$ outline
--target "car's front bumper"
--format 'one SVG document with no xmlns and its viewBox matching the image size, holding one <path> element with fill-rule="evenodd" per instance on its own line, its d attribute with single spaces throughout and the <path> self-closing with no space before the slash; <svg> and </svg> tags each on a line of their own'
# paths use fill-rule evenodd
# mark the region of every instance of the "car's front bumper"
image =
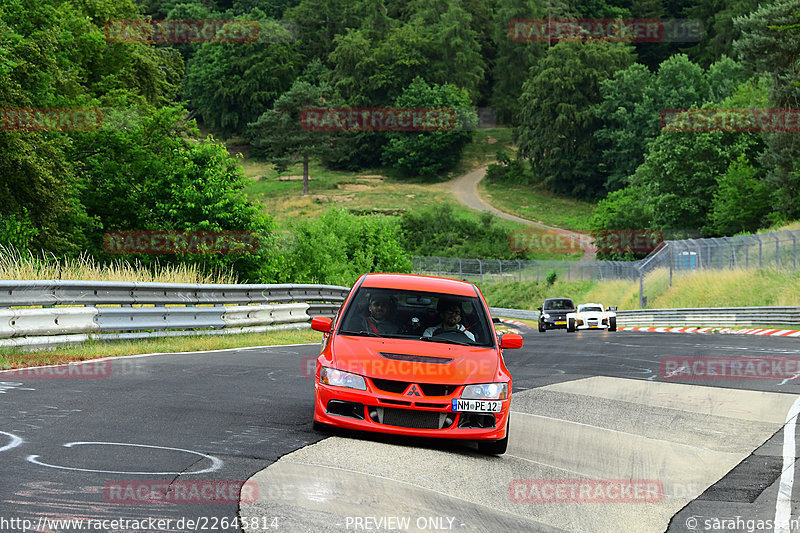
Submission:
<svg viewBox="0 0 800 533">
<path fill-rule="evenodd" d="M 452 397 L 424 397 L 407 400 L 404 396 L 330 386 L 317 382 L 315 386 L 315 421 L 346 429 L 422 437 L 479 440 L 498 440 L 505 437 L 509 413 L 510 399 L 501 400 L 502 405 L 500 413 L 465 413 L 452 411 Z M 458 427 L 465 423 L 486 423 L 489 416 L 494 417 L 493 427 Z M 437 427 L 408 427 L 421 425 Z"/>
</svg>

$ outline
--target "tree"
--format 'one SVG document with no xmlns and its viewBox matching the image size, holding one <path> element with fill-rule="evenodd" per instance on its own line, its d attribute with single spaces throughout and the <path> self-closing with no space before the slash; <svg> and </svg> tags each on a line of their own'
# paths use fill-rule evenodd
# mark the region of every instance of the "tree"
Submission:
<svg viewBox="0 0 800 533">
<path fill-rule="evenodd" d="M 725 174 L 731 161 L 744 154 L 750 158 L 757 153 L 760 143 L 757 135 L 748 133 L 725 133 L 721 132 L 691 133 L 662 131 L 651 145 L 643 163 L 631 179 L 631 183 L 644 189 L 653 209 L 652 224 L 659 229 L 694 230 L 708 227 L 713 198 L 718 186 L 717 177 Z"/>
<path fill-rule="evenodd" d="M 395 132 L 387 134 L 388 141 L 383 152 L 383 162 L 407 175 L 418 175 L 429 179 L 453 167 L 459 160 L 464 147 L 472 138 L 474 129 L 477 125 L 477 116 L 471 113 L 470 100 L 466 90 L 449 84 L 443 85 L 429 85 L 421 78 L 417 77 L 395 102 L 395 106 L 401 108 L 424 108 L 445 109 L 453 112 L 452 120 L 443 130 L 426 132 Z"/>
<path fill-rule="evenodd" d="M 760 170 L 751 166 L 746 156 L 742 153 L 737 160 L 731 162 L 725 174 L 718 177 L 718 187 L 713 197 L 711 212 L 709 218 L 709 231 L 718 235 L 731 235 L 743 232 L 754 232 L 759 229 L 766 226 L 766 217 L 771 210 L 771 192 L 767 184 L 758 175 Z"/>
<path fill-rule="evenodd" d="M 306 61 L 310 61 L 316 58 L 326 60 L 335 47 L 334 39 L 337 35 L 344 34 L 347 28 L 358 28 L 357 3 L 347 0 L 301 0 L 297 5 L 286 10 L 284 19 L 291 22 L 297 28 L 298 40 L 297 49 Z"/>
<path fill-rule="evenodd" d="M 605 80 L 611 78 L 616 71 L 626 68 L 633 60 L 631 47 L 624 44 L 592 41 L 584 42 L 562 41 L 551 48 L 549 55 L 541 60 L 536 73 L 525 83 L 520 101 L 519 126 L 515 131 L 521 156 L 530 159 L 534 175 L 553 191 L 587 197 L 596 196 L 603 186 L 603 175 L 598 169 L 601 157 L 592 133 L 602 125 L 593 113 L 593 106 L 601 101 L 600 84 Z"/>
<path fill-rule="evenodd" d="M 330 133 L 305 129 L 302 124 L 302 114 L 306 109 L 328 107 L 332 105 L 330 87 L 326 84 L 316 86 L 304 81 L 297 80 L 289 90 L 278 98 L 272 110 L 263 113 L 250 127 L 249 135 L 255 148 L 255 155 L 275 164 L 279 171 L 285 170 L 288 165 L 298 160 L 303 162 L 303 196 L 308 194 L 309 161 L 311 157 L 322 157 L 331 153 L 335 137 Z"/>
<path fill-rule="evenodd" d="M 181 108 L 161 108 L 130 127 L 101 130 L 88 136 L 75 148 L 89 154 L 83 161 L 84 187 L 81 192 L 81 200 L 90 216 L 101 225 L 90 233 L 91 250 L 96 257 L 108 257 L 101 248 L 104 232 L 115 230 L 202 231 L 247 231 L 258 235 L 258 249 L 248 254 L 236 254 L 159 256 L 159 262 L 202 262 L 207 268 L 235 271 L 243 282 L 276 282 L 280 277 L 282 258 L 276 254 L 273 244 L 273 223 L 258 207 L 247 199 L 243 190 L 246 180 L 241 168 L 222 145 L 210 138 L 199 142 L 195 139 L 199 134 L 193 121 L 186 121 L 186 111 Z M 136 257 L 142 264 L 151 265 L 157 261 L 152 256 Z M 98 145 L 102 150 L 90 150 Z"/>
<path fill-rule="evenodd" d="M 648 90 L 652 76 L 646 66 L 635 63 L 626 69 L 616 72 L 612 78 L 604 81 L 599 85 L 603 100 L 594 109 L 595 115 L 603 124 L 594 134 L 602 151 L 602 171 L 605 175 L 604 188 L 608 191 L 613 191 L 627 186 L 629 177 L 641 163 L 649 143 L 656 135 L 659 125 L 658 111 Z"/>
<path fill-rule="evenodd" d="M 547 51 L 547 43 L 525 42 L 519 41 L 520 37 L 509 32 L 509 25 L 516 20 L 547 17 L 538 0 L 500 0 L 495 10 L 493 40 L 497 51 L 496 59 L 492 70 L 493 84 L 491 102 L 499 122 L 506 124 L 511 124 L 518 109 L 518 99 L 521 93 L 523 84 L 529 75 L 529 71 Z"/>
<path fill-rule="evenodd" d="M 732 44 L 744 63 L 757 72 L 767 74 L 771 79 L 769 102 L 770 107 L 779 108 L 797 109 L 800 102 L 800 87 L 797 82 L 797 62 L 800 55 L 800 40 L 797 35 L 800 22 L 800 4 L 795 0 L 778 0 L 762 5 L 751 14 L 734 19 L 734 27 L 741 32 L 741 37 Z M 767 146 L 759 162 L 767 169 L 766 179 L 774 190 L 775 210 L 777 215 L 790 219 L 800 218 L 800 142 L 795 134 L 778 132 L 765 134 L 764 139 Z"/>
<path fill-rule="evenodd" d="M 483 80 L 485 72 L 485 62 L 481 54 L 481 46 L 478 40 L 478 34 L 472 27 L 472 15 L 464 8 L 461 0 L 413 0 L 409 7 L 414 10 L 410 22 L 426 29 L 431 45 L 429 50 L 430 66 L 423 75 L 427 82 L 440 84 L 449 83 L 467 90 L 472 101 L 476 103 L 479 93 L 478 88 Z"/>
<path fill-rule="evenodd" d="M 265 111 L 271 107 L 277 97 L 288 90 L 299 71 L 302 59 L 291 39 L 274 38 L 276 34 L 287 31 L 279 22 L 260 17 L 259 41 L 255 42 L 233 43 L 204 42 L 188 63 L 184 86 L 184 92 L 190 108 L 197 111 L 209 128 L 223 135 L 242 134 L 249 123 L 254 121 Z M 248 16 L 252 19 L 258 12 Z"/>
</svg>

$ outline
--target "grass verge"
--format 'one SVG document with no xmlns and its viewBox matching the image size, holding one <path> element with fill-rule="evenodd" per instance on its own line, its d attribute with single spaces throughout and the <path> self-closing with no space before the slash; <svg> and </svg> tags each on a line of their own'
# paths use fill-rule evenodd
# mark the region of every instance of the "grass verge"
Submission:
<svg viewBox="0 0 800 533">
<path fill-rule="evenodd" d="M 220 335 L 210 335 L 191 337 L 170 337 L 132 341 L 121 341 L 107 342 L 93 341 L 71 347 L 64 347 L 43 351 L 24 351 L 17 348 L 0 349 L 0 369 L 11 369 L 38 366 L 62 364 L 75 361 L 82 361 L 107 357 L 114 357 L 150 353 L 172 353 L 242 348 L 256 346 L 314 343 L 319 343 L 322 337 L 321 333 L 308 329 L 298 329 L 259 333 Z"/>
<path fill-rule="evenodd" d="M 564 196 L 556 195 L 539 187 L 531 185 L 510 185 L 482 180 L 479 185 L 479 190 L 484 199 L 498 209 L 515 215 L 525 219 L 564 229 L 579 231 L 588 231 L 596 205 L 591 203 Z"/>
</svg>

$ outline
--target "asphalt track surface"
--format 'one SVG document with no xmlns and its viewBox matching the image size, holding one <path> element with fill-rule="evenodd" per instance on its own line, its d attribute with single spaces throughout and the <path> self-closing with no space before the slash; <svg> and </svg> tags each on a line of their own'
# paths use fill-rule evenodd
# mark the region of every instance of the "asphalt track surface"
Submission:
<svg viewBox="0 0 800 533">
<path fill-rule="evenodd" d="M 115 359 L 103 378 L 55 377 L 44 372 L 36 378 L 0 374 L 0 531 L 23 531 L 23 519 L 31 531 L 78 531 L 43 519 L 172 520 L 166 528 L 128 521 L 127 528 L 107 522 L 104 531 L 682 531 L 782 531 L 771 523 L 777 517 L 800 518 L 798 490 L 791 491 L 796 453 L 794 434 L 783 429 L 800 393 L 800 378 L 710 380 L 666 379 L 658 366 L 664 357 L 767 357 L 800 359 L 798 339 L 745 336 L 628 332 L 539 333 L 524 327 L 525 348 L 506 352 L 505 358 L 514 380 L 512 427 L 508 453 L 497 457 L 482 456 L 468 443 L 312 431 L 313 391 L 307 363 L 318 354 L 318 345 L 244 349 Z M 616 480 L 657 482 L 662 493 L 622 502 L 603 491 L 604 500 L 578 501 L 573 497 L 536 501 L 529 489 L 562 486 L 587 478 L 606 488 Z M 247 481 L 241 496 L 192 499 L 188 490 L 213 486 L 237 487 Z M 151 486 L 146 498 L 113 489 Z M 800 530 L 800 522 L 789 523 L 783 531 Z"/>
</svg>

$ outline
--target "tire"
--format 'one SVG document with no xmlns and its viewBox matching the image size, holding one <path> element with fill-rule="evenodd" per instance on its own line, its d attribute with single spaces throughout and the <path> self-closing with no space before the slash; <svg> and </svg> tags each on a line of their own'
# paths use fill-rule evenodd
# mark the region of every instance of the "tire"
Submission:
<svg viewBox="0 0 800 533">
<path fill-rule="evenodd" d="M 329 426 L 323 423 L 313 420 L 312 423 L 312 427 L 314 431 L 321 432 L 328 432 L 329 428 Z"/>
<path fill-rule="evenodd" d="M 609 326 L 608 330 L 612 332 L 616 331 L 617 329 L 616 323 L 616 319 L 615 317 L 611 317 L 609 320 Z"/>
<path fill-rule="evenodd" d="M 507 449 L 510 431 L 510 421 L 506 428 L 506 436 L 502 439 L 495 441 L 478 441 L 478 451 L 483 454 L 490 455 L 501 455 L 505 453 Z"/>
<path fill-rule="evenodd" d="M 575 320 L 570 318 L 567 323 L 567 331 L 570 332 L 574 332 L 576 331 L 575 324 Z"/>
<path fill-rule="evenodd" d="M 541 332 L 546 332 L 546 329 L 540 321 L 538 324 L 538 331 Z"/>
</svg>

